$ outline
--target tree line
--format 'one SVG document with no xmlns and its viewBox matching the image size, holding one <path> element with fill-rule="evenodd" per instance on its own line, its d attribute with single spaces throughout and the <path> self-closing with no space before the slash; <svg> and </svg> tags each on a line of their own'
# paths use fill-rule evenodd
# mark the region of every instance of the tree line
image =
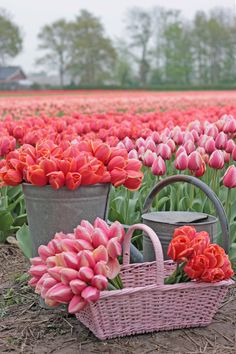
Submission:
<svg viewBox="0 0 236 354">
<path fill-rule="evenodd" d="M 216 8 L 207 13 L 203 11 L 198 11 L 191 21 L 184 18 L 180 10 L 169 10 L 159 7 L 155 7 L 148 10 L 136 7 L 127 12 L 125 20 L 124 37 L 112 39 L 106 34 L 105 29 L 100 19 L 88 11 L 83 9 L 72 21 L 60 19 L 43 27 L 38 34 L 39 48 L 43 53 L 36 63 L 51 70 L 57 70 L 63 88 L 65 76 L 70 78 L 71 84 L 83 86 L 116 85 L 122 87 L 140 87 L 170 85 L 201 86 L 227 84 L 234 84 L 236 80 L 236 16 L 229 10 L 221 8 Z M 6 17 L 2 11 L 0 17 L 0 60 L 16 55 L 22 49 L 22 39 L 15 23 L 15 30 L 18 34 L 19 40 L 18 48 L 12 44 L 12 51 L 7 51 L 3 48 L 7 46 L 4 41 L 5 23 Z M 15 34 L 13 43 L 17 43 Z"/>
</svg>

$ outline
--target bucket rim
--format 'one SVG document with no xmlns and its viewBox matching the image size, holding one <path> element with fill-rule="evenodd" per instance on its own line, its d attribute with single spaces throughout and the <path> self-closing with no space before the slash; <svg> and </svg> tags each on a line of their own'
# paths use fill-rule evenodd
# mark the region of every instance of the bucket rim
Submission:
<svg viewBox="0 0 236 354">
<path fill-rule="evenodd" d="M 22 187 L 30 188 L 35 189 L 35 188 L 40 189 L 49 189 L 56 192 L 62 190 L 66 190 L 72 192 L 76 190 L 78 190 L 82 188 L 97 188 L 103 186 L 107 186 L 107 187 L 111 185 L 112 184 L 108 182 L 104 183 L 99 183 L 88 185 L 81 185 L 77 188 L 75 190 L 71 190 L 65 186 L 61 187 L 59 190 L 53 189 L 51 185 L 49 184 L 42 186 L 37 186 L 30 183 L 24 182 L 20 184 L 22 184 Z"/>
<path fill-rule="evenodd" d="M 192 222 L 169 222 L 168 220 L 168 222 L 164 220 L 162 221 L 150 220 L 152 219 L 146 217 L 151 214 L 170 213 L 175 213 L 175 211 L 171 212 L 172 211 L 160 211 L 156 212 L 151 212 L 142 214 L 141 219 L 142 217 L 142 221 L 144 221 L 147 223 L 149 222 L 159 224 L 174 225 L 178 227 L 185 225 L 191 225 L 189 226 L 200 225 L 204 225 L 213 224 L 217 222 L 218 222 L 219 219 L 215 216 L 210 214 L 196 212 L 196 214 L 200 214 L 205 215 L 207 216 L 208 220 L 205 220 L 197 222 L 198 221 Z M 190 213 L 187 211 L 180 211 L 183 213 Z"/>
</svg>

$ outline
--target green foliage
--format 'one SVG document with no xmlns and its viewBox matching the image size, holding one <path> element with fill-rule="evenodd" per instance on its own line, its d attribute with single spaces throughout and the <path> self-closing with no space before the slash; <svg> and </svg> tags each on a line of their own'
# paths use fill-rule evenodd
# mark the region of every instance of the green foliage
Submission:
<svg viewBox="0 0 236 354">
<path fill-rule="evenodd" d="M 23 253 L 28 259 L 32 257 L 32 247 L 33 249 L 32 240 L 30 236 L 29 229 L 29 227 L 25 224 L 17 231 L 16 236 L 16 238 L 18 242 L 18 244 L 20 248 Z"/>
<path fill-rule="evenodd" d="M 7 237 L 16 233 L 20 228 L 27 220 L 27 217 L 25 213 L 25 205 L 21 185 L 16 187 L 2 187 L 0 191 L 0 243 L 6 242 Z"/>
<path fill-rule="evenodd" d="M 13 58 L 18 54 L 19 54 L 22 49 L 22 35 L 21 35 L 19 27 L 12 21 L 10 17 L 5 11 L 0 9 L 0 61 L 3 65 L 7 60 L 9 58 Z"/>
</svg>

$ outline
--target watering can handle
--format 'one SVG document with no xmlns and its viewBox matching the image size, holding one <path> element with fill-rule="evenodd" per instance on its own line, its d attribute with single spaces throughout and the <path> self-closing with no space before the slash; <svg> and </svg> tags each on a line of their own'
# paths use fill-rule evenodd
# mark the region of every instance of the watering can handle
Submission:
<svg viewBox="0 0 236 354">
<path fill-rule="evenodd" d="M 173 183 L 178 182 L 186 182 L 195 186 L 201 189 L 211 201 L 213 203 L 218 215 L 221 226 L 223 238 L 223 246 L 224 250 L 228 253 L 229 247 L 229 228 L 227 218 L 225 211 L 221 202 L 217 196 L 208 185 L 203 182 L 197 178 L 192 176 L 182 175 L 176 175 L 165 178 L 161 181 L 151 190 L 144 203 L 143 209 L 143 213 L 147 213 L 151 206 L 154 198 L 163 188 Z"/>
<path fill-rule="evenodd" d="M 141 230 L 145 232 L 151 240 L 152 242 L 155 254 L 156 266 L 156 284 L 159 285 L 163 285 L 164 283 L 164 263 L 162 247 L 159 239 L 155 232 L 148 226 L 144 224 L 136 224 L 131 226 L 125 236 L 123 244 L 123 264 L 124 266 L 129 265 L 130 261 L 130 253 L 131 239 L 134 231 L 139 230 Z"/>
</svg>

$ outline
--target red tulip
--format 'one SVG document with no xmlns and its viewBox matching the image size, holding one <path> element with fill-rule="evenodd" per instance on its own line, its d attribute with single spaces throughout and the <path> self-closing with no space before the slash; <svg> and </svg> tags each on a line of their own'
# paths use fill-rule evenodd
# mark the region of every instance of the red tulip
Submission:
<svg viewBox="0 0 236 354">
<path fill-rule="evenodd" d="M 27 174 L 27 180 L 32 184 L 38 186 L 43 186 L 47 184 L 48 182 L 48 178 L 46 175 L 44 170 L 38 165 L 32 165 L 28 167 Z"/>
<path fill-rule="evenodd" d="M 120 186 L 121 185 L 126 181 L 127 177 L 127 171 L 124 170 L 120 168 L 114 168 L 111 172 L 111 183 L 116 187 Z"/>
<path fill-rule="evenodd" d="M 73 190 L 77 189 L 80 185 L 82 180 L 82 177 L 80 173 L 74 172 L 68 172 L 65 179 L 65 183 L 68 189 Z"/>
<path fill-rule="evenodd" d="M 5 185 L 14 186 L 15 186 L 19 185 L 22 181 L 22 175 L 19 171 L 12 169 L 8 169 L 7 172 L 3 173 L 0 173 L 0 177 L 1 177 Z"/>
<path fill-rule="evenodd" d="M 141 172 L 129 170 L 128 172 L 127 170 L 127 178 L 124 183 L 124 186 L 130 190 L 134 191 L 140 188 L 142 181 L 143 177 L 143 173 Z"/>
<path fill-rule="evenodd" d="M 52 187 L 54 189 L 59 189 L 64 186 L 65 182 L 65 177 L 62 171 L 56 171 L 48 174 L 47 175 L 49 178 L 49 183 Z"/>
</svg>

